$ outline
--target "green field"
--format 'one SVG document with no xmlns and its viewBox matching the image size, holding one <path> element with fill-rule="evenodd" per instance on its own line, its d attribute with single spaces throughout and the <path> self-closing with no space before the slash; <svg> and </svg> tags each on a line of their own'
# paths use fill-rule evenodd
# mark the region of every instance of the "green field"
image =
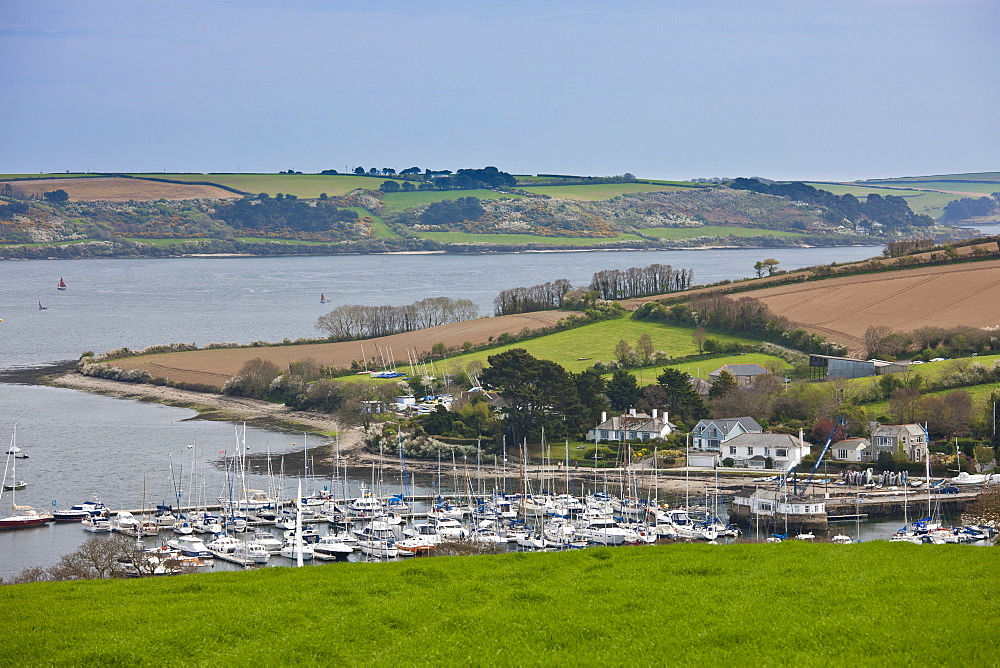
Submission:
<svg viewBox="0 0 1000 668">
<path fill-rule="evenodd" d="M 638 236 L 631 234 L 619 234 L 614 237 L 553 237 L 525 234 L 476 234 L 461 232 L 418 232 L 414 234 L 420 238 L 446 243 L 485 244 L 530 244 L 555 245 L 593 246 L 615 242 L 642 240 Z"/>
<path fill-rule="evenodd" d="M 710 373 L 727 364 L 757 364 L 764 366 L 777 363 L 784 369 L 792 368 L 785 360 L 774 356 L 761 353 L 748 353 L 744 354 L 706 360 L 682 363 L 671 366 L 687 373 L 693 377 L 708 379 Z M 717 335 L 712 335 L 714 339 Z"/>
<path fill-rule="evenodd" d="M 1000 389 L 1000 384 L 994 383 L 985 384 L 954 388 L 925 394 L 924 396 L 930 396 L 941 397 L 955 391 L 961 390 L 970 394 L 973 402 L 973 406 L 981 407 L 985 408 L 993 393 Z M 869 415 L 874 418 L 883 415 L 888 415 L 889 411 L 889 400 L 874 402 L 863 404 Z M 977 412 L 980 408 L 974 408 Z"/>
<path fill-rule="evenodd" d="M 969 183 L 949 181 L 912 181 L 908 182 L 876 182 L 885 185 L 897 185 L 905 187 L 921 188 L 968 193 L 980 193 L 986 195 L 996 192 L 1000 192 L 1000 182 L 996 181 L 977 183 Z M 975 195 L 961 195 L 954 194 L 948 195 L 954 199 L 964 197 L 972 197 Z"/>
<path fill-rule="evenodd" d="M 962 197 L 945 193 L 927 192 L 916 190 L 889 188 L 883 188 L 861 185 L 845 185 L 816 182 L 811 182 L 807 185 L 839 195 L 850 193 L 859 198 L 863 198 L 870 193 L 875 193 L 884 196 L 890 195 L 904 198 L 915 213 L 920 214 L 926 214 L 936 218 L 942 214 L 944 206 L 949 202 Z"/>
<path fill-rule="evenodd" d="M 749 237 L 757 237 L 762 236 L 767 237 L 784 238 L 802 236 L 801 233 L 788 231 L 761 229 L 752 229 L 743 227 L 710 225 L 705 225 L 700 227 L 688 228 L 644 228 L 639 231 L 645 234 L 668 240 L 685 239 L 690 239 L 702 237 L 722 237 L 726 236 Z"/>
<path fill-rule="evenodd" d="M 214 183 L 254 194 L 265 193 L 273 196 L 279 193 L 290 194 L 303 198 L 317 198 L 323 192 L 331 196 L 344 195 L 356 189 L 378 190 L 379 186 L 386 180 L 395 180 L 401 184 L 403 181 L 386 177 L 368 177 L 352 175 L 318 175 L 314 174 L 292 175 L 268 174 L 162 174 L 153 173 L 136 175 L 180 181 L 193 181 Z"/>
<path fill-rule="evenodd" d="M 554 198 L 574 200 L 593 201 L 609 199 L 623 194 L 685 190 L 689 190 L 691 186 L 678 185 L 674 184 L 630 183 L 608 183 L 610 184 L 577 185 L 531 186 L 520 188 L 523 190 L 534 193 L 548 195 Z"/>
<path fill-rule="evenodd" d="M 482 200 L 489 199 L 522 199 L 520 195 L 507 194 L 484 189 L 474 189 L 472 190 L 419 191 L 388 193 L 383 196 L 383 201 L 386 211 L 392 212 L 445 200 L 454 200 L 464 197 L 475 197 Z"/>
<path fill-rule="evenodd" d="M 15 179 L 23 180 L 26 179 L 44 179 L 67 178 L 95 177 L 100 175 L 96 174 L 74 173 L 55 173 L 51 174 L 0 174 L 0 181 Z"/>
<path fill-rule="evenodd" d="M 989 182 L 1000 184 L 1000 172 L 982 172 L 980 173 L 973 173 L 938 175 L 933 175 L 866 180 L 857 183 L 869 183 L 896 184 L 911 185 L 917 183 L 946 183 L 958 181 Z M 950 187 L 944 189 L 953 190 L 962 190 L 962 188 L 954 187 Z"/>
<path fill-rule="evenodd" d="M 1000 608 L 992 582 L 997 550 L 967 546 L 932 546 L 879 542 L 845 545 L 799 543 L 715 545 L 686 544 L 472 557 L 432 557 L 394 563 L 344 564 L 130 580 L 77 581 L 0 587 L 7 637 L 0 650 L 0 663 L 7 666 L 297 665 L 448 666 L 709 665 L 732 666 L 805 665 L 992 665 L 996 663 L 996 621 Z"/>
<path fill-rule="evenodd" d="M 594 323 L 513 344 L 452 357 L 436 363 L 439 368 L 449 369 L 476 360 L 486 363 L 487 357 L 514 348 L 523 348 L 536 358 L 552 360 L 572 372 L 582 371 L 592 366 L 595 361 L 610 362 L 614 357 L 614 349 L 620 340 L 625 340 L 634 347 L 639 336 L 649 333 L 655 350 L 661 350 L 673 357 L 689 356 L 696 353 L 697 349 L 692 339 L 693 328 L 682 327 L 623 318 Z M 712 334 L 712 338 L 723 341 L 753 342 L 735 337 Z M 434 341 L 427 341 L 427 347 L 433 346 Z M 708 372 L 718 367 L 713 366 Z"/>
</svg>

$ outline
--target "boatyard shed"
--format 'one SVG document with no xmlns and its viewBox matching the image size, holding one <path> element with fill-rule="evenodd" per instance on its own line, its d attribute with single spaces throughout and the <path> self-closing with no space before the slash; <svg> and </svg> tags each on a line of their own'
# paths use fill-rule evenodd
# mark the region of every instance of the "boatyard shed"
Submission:
<svg viewBox="0 0 1000 668">
<path fill-rule="evenodd" d="M 910 364 L 873 359 L 867 360 L 812 354 L 809 359 L 810 370 L 818 377 L 837 378 L 847 379 L 873 376 L 899 372 L 908 370 Z"/>
</svg>

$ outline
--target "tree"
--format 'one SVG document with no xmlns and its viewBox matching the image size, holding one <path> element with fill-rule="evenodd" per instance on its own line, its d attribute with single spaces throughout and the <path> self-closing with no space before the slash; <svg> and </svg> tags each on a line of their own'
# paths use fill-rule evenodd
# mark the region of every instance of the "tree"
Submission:
<svg viewBox="0 0 1000 668">
<path fill-rule="evenodd" d="M 772 258 L 767 258 L 762 261 L 762 266 L 767 272 L 769 276 L 774 275 L 776 271 L 779 264 L 779 260 Z"/>
<path fill-rule="evenodd" d="M 704 327 L 699 326 L 692 332 L 692 340 L 698 350 L 698 354 L 702 354 L 704 352 L 705 344 L 707 337 L 707 333 Z"/>
<path fill-rule="evenodd" d="M 416 188 L 412 182 L 408 181 L 407 181 L 403 183 L 401 187 L 403 191 L 414 191 Z"/>
<path fill-rule="evenodd" d="M 395 181 L 387 180 L 380 185 L 379 190 L 385 193 L 397 192 L 401 190 L 400 184 Z"/>
<path fill-rule="evenodd" d="M 43 195 L 46 200 L 53 203 L 61 203 L 69 200 L 69 195 L 64 189 L 58 189 L 57 190 L 46 192 Z"/>
<path fill-rule="evenodd" d="M 631 347 L 628 342 L 622 339 L 617 344 L 614 351 L 615 359 L 624 367 L 631 366 L 633 352 Z"/>
<path fill-rule="evenodd" d="M 665 408 L 673 415 L 687 422 L 694 422 L 708 414 L 701 398 L 692 386 L 690 375 L 677 369 L 668 367 L 657 378 L 657 382 L 667 391 L 667 398 Z"/>
<path fill-rule="evenodd" d="M 267 394 L 271 384 L 281 373 L 281 369 L 271 361 L 259 357 L 245 361 L 238 374 L 229 380 L 223 389 L 224 394 L 261 398 Z"/>
<path fill-rule="evenodd" d="M 892 330 L 888 327 L 883 325 L 872 325 L 867 328 L 864 334 L 864 342 L 868 357 L 875 359 L 879 358 L 884 352 L 884 344 L 887 338 L 892 334 Z"/>
<path fill-rule="evenodd" d="M 373 167 L 369 169 L 368 174 L 374 176 L 378 175 L 379 173 L 379 169 L 374 167 Z"/>
<path fill-rule="evenodd" d="M 365 170 L 363 167 L 359 166 L 353 170 L 355 175 L 363 175 L 365 174 Z"/>
<path fill-rule="evenodd" d="M 906 424 L 913 423 L 916 419 L 921 397 L 922 396 L 918 388 L 914 387 L 900 387 L 893 390 L 890 396 L 889 405 L 889 415 L 896 424 Z"/>
<path fill-rule="evenodd" d="M 549 360 L 539 360 L 520 347 L 487 357 L 490 366 L 484 369 L 480 377 L 483 388 L 497 390 L 507 405 L 507 426 L 511 431 L 515 443 L 520 443 L 537 427 L 544 426 L 547 434 L 555 438 L 565 433 L 567 416 L 578 413 L 581 409 L 574 381 L 562 366 Z"/>
<path fill-rule="evenodd" d="M 608 381 L 606 393 L 612 409 L 619 411 L 623 411 L 634 406 L 640 392 L 636 378 L 625 369 L 616 369 L 613 373 L 612 378 Z"/>
<path fill-rule="evenodd" d="M 994 449 L 985 445 L 979 444 L 973 448 L 973 456 L 975 460 L 977 468 L 977 472 L 982 472 L 985 467 L 996 460 L 996 453 Z"/>
<path fill-rule="evenodd" d="M 713 383 L 708 393 L 709 399 L 716 399 L 725 395 L 732 390 L 737 388 L 738 384 L 734 376 L 727 370 L 722 370 Z"/>
<path fill-rule="evenodd" d="M 636 351 L 640 357 L 643 365 L 647 365 L 651 363 L 652 358 L 655 351 L 651 335 L 648 333 L 644 333 L 638 337 L 636 344 Z"/>
<path fill-rule="evenodd" d="M 592 426 L 598 423 L 602 412 L 606 412 L 610 406 L 607 394 L 607 383 L 597 370 L 591 368 L 572 376 L 576 386 L 578 398 L 583 408 L 576 423 L 576 430 L 583 433 Z"/>
</svg>

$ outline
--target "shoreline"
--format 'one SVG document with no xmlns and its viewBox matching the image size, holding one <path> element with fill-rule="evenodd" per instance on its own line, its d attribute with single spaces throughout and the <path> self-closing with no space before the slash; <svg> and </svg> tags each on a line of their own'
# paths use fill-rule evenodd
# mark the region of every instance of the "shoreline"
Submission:
<svg viewBox="0 0 1000 668">
<path fill-rule="evenodd" d="M 260 427 L 298 431 L 306 430 L 327 438 L 323 444 L 313 448 L 324 454 L 318 462 L 325 471 L 330 471 L 334 457 L 332 434 L 339 434 L 341 464 L 355 469 L 366 468 L 378 463 L 381 468 L 399 471 L 398 459 L 364 451 L 364 427 L 342 428 L 335 418 L 317 413 L 293 410 L 284 405 L 246 398 L 196 392 L 161 386 L 114 381 L 71 372 L 49 378 L 45 385 L 195 410 L 198 414 L 197 419 L 243 422 Z M 656 489 L 671 494 L 680 494 L 689 489 L 693 498 L 704 496 L 707 490 L 715 490 L 716 484 L 714 471 L 691 470 L 689 480 L 684 469 L 662 469 L 656 477 Z M 617 487 L 621 474 L 621 469 L 573 468 L 569 473 L 570 479 L 596 484 L 605 480 L 610 488 Z M 528 477 L 537 482 L 543 476 L 553 479 L 567 477 L 565 467 L 553 465 L 528 464 Z M 437 471 L 437 461 L 407 458 L 407 469 L 429 476 Z M 745 474 L 735 475 L 731 473 L 718 477 L 719 490 L 733 490 L 744 486 Z M 638 483 L 644 488 L 651 488 L 654 481 L 653 469 L 637 467 Z M 482 478 L 500 477 L 504 470 L 491 464 L 481 466 Z M 506 467 L 506 477 L 511 480 L 520 478 L 520 466 Z"/>
</svg>

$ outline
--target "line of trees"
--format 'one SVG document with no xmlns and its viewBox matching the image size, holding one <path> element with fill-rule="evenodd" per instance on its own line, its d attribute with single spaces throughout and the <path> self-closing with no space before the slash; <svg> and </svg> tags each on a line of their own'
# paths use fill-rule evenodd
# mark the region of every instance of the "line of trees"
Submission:
<svg viewBox="0 0 1000 668">
<path fill-rule="evenodd" d="M 941 219 L 946 222 L 961 221 L 989 215 L 1000 212 L 1000 192 L 996 192 L 988 197 L 963 198 L 949 202 L 944 208 L 944 212 Z"/>
<path fill-rule="evenodd" d="M 424 299 L 404 306 L 382 305 L 343 305 L 318 318 L 316 327 L 334 340 L 345 340 L 377 337 L 474 319 L 479 316 L 478 307 L 471 300 L 436 297 Z"/>
<path fill-rule="evenodd" d="M 236 230 L 246 229 L 259 230 L 278 230 L 287 229 L 303 231 L 315 231 L 346 230 L 347 226 L 353 226 L 359 219 L 358 213 L 352 210 L 335 206 L 327 201 L 311 202 L 299 200 L 293 195 L 278 194 L 273 198 L 264 193 L 253 197 L 244 197 L 230 204 L 219 203 L 212 217 L 222 220 Z"/>
<path fill-rule="evenodd" d="M 863 202 L 850 193 L 839 196 L 800 182 L 784 183 L 765 183 L 757 179 L 739 177 L 732 182 L 730 188 L 779 196 L 824 207 L 828 210 L 824 217 L 830 222 L 837 223 L 845 219 L 855 223 L 876 222 L 888 230 L 910 227 L 930 227 L 935 223 L 930 216 L 914 214 L 904 197 L 890 195 L 882 196 L 876 193 L 869 193 Z"/>
<path fill-rule="evenodd" d="M 522 313 L 562 308 L 565 304 L 566 296 L 573 288 L 567 279 L 558 279 L 555 281 L 528 287 L 520 287 L 501 291 L 494 301 L 494 311 L 496 315 L 504 315 Z"/>
<path fill-rule="evenodd" d="M 612 300 L 646 296 L 684 290 L 689 288 L 693 280 L 694 271 L 690 269 L 674 269 L 669 265 L 653 264 L 646 267 L 634 267 L 623 270 L 615 269 L 600 271 L 594 274 L 589 288 L 598 292 L 600 298 Z"/>
</svg>

